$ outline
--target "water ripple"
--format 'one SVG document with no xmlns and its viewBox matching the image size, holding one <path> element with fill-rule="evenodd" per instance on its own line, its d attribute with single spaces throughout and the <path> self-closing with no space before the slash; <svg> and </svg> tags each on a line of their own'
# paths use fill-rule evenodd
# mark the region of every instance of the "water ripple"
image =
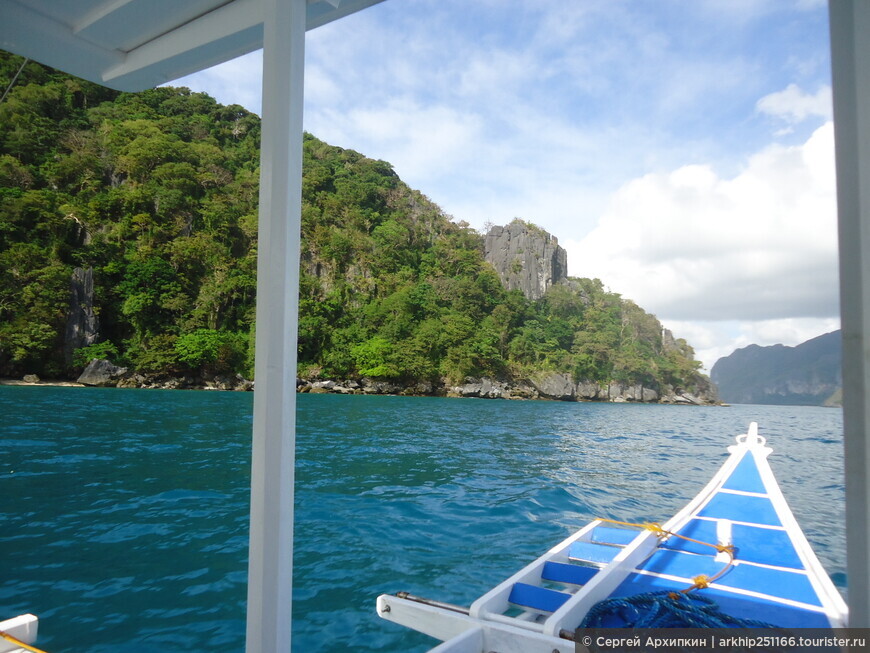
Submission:
<svg viewBox="0 0 870 653">
<path fill-rule="evenodd" d="M 313 653 L 427 650 L 431 640 L 375 618 L 374 600 L 378 593 L 403 590 L 465 605 L 595 516 L 632 521 L 668 519 L 706 482 L 725 457 L 725 446 L 754 419 L 776 451 L 770 461 L 801 524 L 838 586 L 845 587 L 841 413 L 837 410 L 794 407 L 735 406 L 731 409 L 319 395 L 298 397 L 293 637 L 295 649 Z M 77 652 L 180 652 L 244 649 L 251 396 L 239 393 L 180 392 L 0 387 L 0 495 L 5 496 L 0 537 L 0 614 L 40 614 L 40 643 L 50 650 Z"/>
</svg>

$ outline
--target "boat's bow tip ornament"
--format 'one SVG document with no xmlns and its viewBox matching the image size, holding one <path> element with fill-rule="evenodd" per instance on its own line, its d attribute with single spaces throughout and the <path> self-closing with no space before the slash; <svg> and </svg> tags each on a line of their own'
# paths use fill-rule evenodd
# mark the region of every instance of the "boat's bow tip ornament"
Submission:
<svg viewBox="0 0 870 653">
<path fill-rule="evenodd" d="M 728 447 L 729 453 L 733 453 L 738 449 L 742 447 L 750 449 L 758 449 L 769 453 L 773 449 L 766 447 L 767 439 L 758 434 L 758 423 L 753 421 L 750 424 L 746 433 L 735 436 L 736 444 Z"/>
</svg>

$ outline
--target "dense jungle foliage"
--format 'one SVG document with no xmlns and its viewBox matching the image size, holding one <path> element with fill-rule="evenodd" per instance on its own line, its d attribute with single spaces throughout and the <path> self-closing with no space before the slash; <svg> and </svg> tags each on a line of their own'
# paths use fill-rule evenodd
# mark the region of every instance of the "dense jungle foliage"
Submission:
<svg viewBox="0 0 870 653">
<path fill-rule="evenodd" d="M 0 108 L 0 376 L 34 373 L 53 377 L 74 376 L 91 357 L 104 357 L 142 372 L 208 376 L 227 372 L 252 376 L 260 119 L 239 106 L 220 106 L 211 97 L 181 88 L 160 88 L 136 94 L 118 93 L 29 62 Z M 551 289 L 541 301 L 531 303 L 518 291 L 506 292 L 495 270 L 483 260 L 481 235 L 464 224 L 454 222 L 422 194 L 405 186 L 388 163 L 328 145 L 307 134 L 304 141 L 303 222 L 299 340 L 300 374 L 308 377 L 459 381 L 472 375 L 516 379 L 540 370 L 571 372 L 577 380 L 642 382 L 647 385 L 692 386 L 699 366 L 685 341 L 667 342 L 655 317 L 605 289 L 599 280 L 580 279 Z M 99 322 L 98 342 L 76 352 L 72 365 L 64 361 L 63 344 L 73 269 L 93 268 L 95 309 Z M 23 60 L 0 52 L 0 91 L 4 90 Z"/>
</svg>

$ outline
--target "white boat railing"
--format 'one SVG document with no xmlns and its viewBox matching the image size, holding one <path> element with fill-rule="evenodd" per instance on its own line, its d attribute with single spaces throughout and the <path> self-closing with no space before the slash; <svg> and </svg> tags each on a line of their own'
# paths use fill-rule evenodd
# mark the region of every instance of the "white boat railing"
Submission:
<svg viewBox="0 0 870 653">
<path fill-rule="evenodd" d="M 9 637 L 0 637 L 0 653 L 6 653 L 22 651 L 28 649 L 21 646 L 20 643 L 28 644 L 32 644 L 36 641 L 38 629 L 38 618 L 34 615 L 30 614 L 26 614 L 0 622 L 0 633 Z"/>
</svg>

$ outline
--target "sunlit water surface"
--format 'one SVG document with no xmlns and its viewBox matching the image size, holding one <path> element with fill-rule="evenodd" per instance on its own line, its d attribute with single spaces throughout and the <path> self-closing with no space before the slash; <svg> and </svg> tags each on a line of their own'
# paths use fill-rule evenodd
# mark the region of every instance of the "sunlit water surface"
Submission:
<svg viewBox="0 0 870 653">
<path fill-rule="evenodd" d="M 424 651 L 432 640 L 376 618 L 373 606 L 378 593 L 402 591 L 465 605 L 597 515 L 627 521 L 665 521 L 704 485 L 726 456 L 725 447 L 754 419 L 775 451 L 770 460 L 786 496 L 822 562 L 840 587 L 845 586 L 844 497 L 842 470 L 842 419 L 840 410 L 806 407 L 738 406 L 720 408 L 320 395 L 298 397 L 293 649 L 304 652 Z M 239 393 L 26 387 L 0 387 L 0 617 L 30 612 L 40 615 L 40 645 L 53 652 L 140 652 L 243 651 L 244 643 L 252 395 Z"/>
</svg>

